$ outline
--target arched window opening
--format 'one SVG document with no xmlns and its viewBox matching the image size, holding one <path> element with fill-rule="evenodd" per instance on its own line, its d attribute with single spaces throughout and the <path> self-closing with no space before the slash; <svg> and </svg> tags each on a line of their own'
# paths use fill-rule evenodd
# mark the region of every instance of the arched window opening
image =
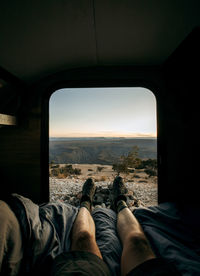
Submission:
<svg viewBox="0 0 200 276">
<path fill-rule="evenodd" d="M 140 205 L 147 206 L 157 205 L 157 156 L 156 101 L 154 94 L 148 89 L 140 87 L 118 87 L 116 88 L 66 88 L 55 91 L 50 98 L 50 113 L 49 124 L 50 128 L 49 139 L 49 165 L 50 201 L 62 201 L 67 202 L 75 206 L 79 205 L 82 185 L 86 179 L 90 177 L 94 180 L 97 187 L 93 205 L 99 205 L 109 208 L 111 204 L 110 199 L 113 181 L 116 175 L 122 176 L 128 191 L 127 195 L 129 207 L 133 208 Z"/>
</svg>

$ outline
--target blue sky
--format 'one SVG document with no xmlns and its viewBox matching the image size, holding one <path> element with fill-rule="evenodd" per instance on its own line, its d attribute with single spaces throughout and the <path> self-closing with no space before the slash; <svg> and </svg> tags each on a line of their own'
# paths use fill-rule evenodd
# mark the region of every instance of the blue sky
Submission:
<svg viewBox="0 0 200 276">
<path fill-rule="evenodd" d="M 50 137 L 97 137 L 101 136 L 110 137 L 156 137 L 156 101 L 155 97 L 149 89 L 133 87 L 135 88 L 73 88 L 61 89 L 54 92 L 50 99 L 49 107 L 50 113 Z"/>
</svg>

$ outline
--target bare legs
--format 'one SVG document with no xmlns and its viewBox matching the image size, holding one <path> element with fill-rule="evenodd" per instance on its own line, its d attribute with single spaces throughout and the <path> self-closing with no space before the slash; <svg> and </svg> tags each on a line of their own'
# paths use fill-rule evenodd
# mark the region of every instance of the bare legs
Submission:
<svg viewBox="0 0 200 276">
<path fill-rule="evenodd" d="M 113 184 L 113 189 L 116 209 L 118 213 L 117 218 L 117 230 L 123 246 L 123 250 L 121 260 L 121 275 L 124 276 L 134 268 L 140 264 L 150 259 L 156 258 L 143 231 L 139 223 L 135 217 L 129 209 L 128 209 L 125 201 L 126 199 L 125 195 L 126 191 L 125 187 L 121 178 L 116 178 Z M 91 180 L 87 180 L 83 187 L 83 193 L 81 207 L 78 214 L 73 226 L 72 231 L 72 240 L 71 251 L 86 251 L 94 254 L 102 259 L 101 253 L 96 242 L 95 229 L 95 225 L 92 217 L 90 213 L 92 199 L 95 192 L 95 185 Z"/>
<path fill-rule="evenodd" d="M 90 213 L 91 209 L 92 200 L 95 193 L 96 187 L 92 179 L 90 177 L 84 184 L 82 189 L 82 193 L 81 204 L 80 209 L 73 226 L 72 231 L 72 241 L 71 250 L 74 251 L 86 251 L 92 253 L 96 255 L 102 259 L 102 256 L 100 251 L 96 242 L 95 227 L 95 225 L 92 217 Z"/>
<path fill-rule="evenodd" d="M 92 217 L 90 213 L 87 208 L 83 207 L 81 207 L 78 214 L 73 226 L 72 231 L 72 241 L 71 250 L 74 251 L 86 251 L 92 253 L 96 255 L 102 259 L 102 256 L 96 242 L 95 233 L 95 225 Z"/>
<path fill-rule="evenodd" d="M 117 228 L 119 235 L 123 245 L 123 250 L 121 260 L 121 275 L 125 275 L 134 268 L 138 265 L 150 259 L 155 258 L 155 256 L 141 227 L 136 218 L 128 208 L 124 208 L 123 210 L 118 213 Z"/>
</svg>

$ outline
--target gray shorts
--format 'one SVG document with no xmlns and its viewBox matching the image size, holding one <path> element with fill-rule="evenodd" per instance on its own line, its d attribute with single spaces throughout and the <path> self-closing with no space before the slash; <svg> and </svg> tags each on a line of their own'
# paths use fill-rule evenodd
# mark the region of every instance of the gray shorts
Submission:
<svg viewBox="0 0 200 276">
<path fill-rule="evenodd" d="M 105 262 L 97 256 L 89 252 L 81 251 L 72 251 L 70 252 L 62 253 L 55 258 L 52 271 L 53 271 L 52 275 L 55 276 L 78 275 L 93 276 L 111 276 L 110 270 Z"/>
</svg>

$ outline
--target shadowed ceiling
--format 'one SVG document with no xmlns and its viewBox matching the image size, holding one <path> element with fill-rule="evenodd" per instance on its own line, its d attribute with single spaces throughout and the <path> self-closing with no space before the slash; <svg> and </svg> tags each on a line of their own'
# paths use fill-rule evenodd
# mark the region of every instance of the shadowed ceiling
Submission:
<svg viewBox="0 0 200 276">
<path fill-rule="evenodd" d="M 142 0 L 138 1 L 134 0 L 40 0 L 29 1 L 25 0 L 18 1 L 3 0 L 1 4 L 0 31 L 0 66 L 19 78 L 28 82 L 32 82 L 50 74 L 71 68 L 101 65 L 143 65 L 145 66 L 162 64 L 195 27 L 200 25 L 200 0 L 159 0 Z"/>
</svg>

